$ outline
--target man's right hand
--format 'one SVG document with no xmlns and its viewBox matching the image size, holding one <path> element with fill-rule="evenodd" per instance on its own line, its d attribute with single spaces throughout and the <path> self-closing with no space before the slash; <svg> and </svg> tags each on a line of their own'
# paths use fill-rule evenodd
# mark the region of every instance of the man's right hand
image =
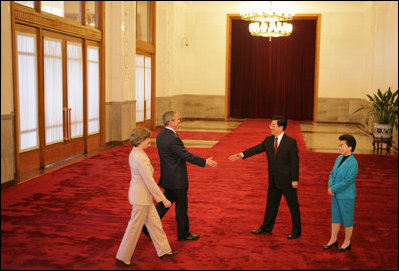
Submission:
<svg viewBox="0 0 399 271">
<path fill-rule="evenodd" d="M 208 165 L 212 167 L 216 167 L 217 165 L 217 163 L 214 159 L 213 161 L 213 157 L 209 157 L 211 158 L 207 158 L 206 161 L 206 165 Z"/>
<path fill-rule="evenodd" d="M 234 161 L 238 159 L 242 158 L 242 157 L 241 153 L 237 153 L 239 154 L 234 154 L 229 156 L 228 158 L 230 161 Z"/>
</svg>

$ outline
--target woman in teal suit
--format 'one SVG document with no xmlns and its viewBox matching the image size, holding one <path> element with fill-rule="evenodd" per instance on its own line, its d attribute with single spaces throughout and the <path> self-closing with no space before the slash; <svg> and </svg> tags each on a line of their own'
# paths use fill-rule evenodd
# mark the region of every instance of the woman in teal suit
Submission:
<svg viewBox="0 0 399 271">
<path fill-rule="evenodd" d="M 340 252 L 344 252 L 351 249 L 351 238 L 353 230 L 355 201 L 356 193 L 356 177 L 358 173 L 358 165 L 357 161 L 353 155 L 356 145 L 356 141 L 354 137 L 350 135 L 341 135 L 339 138 L 340 142 L 339 146 L 341 151 L 341 155 L 336 160 L 329 177 L 328 190 L 329 195 L 332 196 L 331 205 L 332 224 L 331 229 L 331 237 L 328 243 L 322 247 L 325 249 L 329 249 L 334 246 L 334 247 L 338 248 L 337 236 L 340 229 L 341 224 L 343 224 L 345 231 L 345 239 L 341 247 L 336 251 Z"/>
</svg>

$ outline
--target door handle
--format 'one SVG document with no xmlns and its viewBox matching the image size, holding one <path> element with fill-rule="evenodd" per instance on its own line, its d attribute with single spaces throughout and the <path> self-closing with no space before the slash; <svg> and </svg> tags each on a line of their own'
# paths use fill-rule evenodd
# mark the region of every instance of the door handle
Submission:
<svg viewBox="0 0 399 271">
<path fill-rule="evenodd" d="M 68 139 L 70 142 L 72 138 L 71 137 L 71 110 L 73 109 L 69 108 L 68 109 Z"/>
<path fill-rule="evenodd" d="M 69 141 L 72 139 L 71 136 L 71 108 L 64 107 L 63 110 L 64 128 L 63 126 L 64 136 L 64 141 Z"/>
</svg>

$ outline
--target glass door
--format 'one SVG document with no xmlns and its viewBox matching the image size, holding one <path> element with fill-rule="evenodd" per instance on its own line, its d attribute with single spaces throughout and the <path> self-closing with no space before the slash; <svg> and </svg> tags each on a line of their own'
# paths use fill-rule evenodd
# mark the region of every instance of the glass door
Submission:
<svg viewBox="0 0 399 271">
<path fill-rule="evenodd" d="M 96 150 L 105 145 L 105 106 L 104 83 L 104 69 L 102 63 L 104 58 L 103 39 L 102 31 L 103 27 L 104 3 L 100 1 L 52 1 L 11 1 L 13 33 L 13 67 L 15 130 L 16 180 L 22 177 L 28 176 L 35 171 L 69 158 Z"/>
<path fill-rule="evenodd" d="M 152 59 L 151 56 L 137 54 L 136 57 L 136 112 L 136 125 L 150 129 L 151 129 L 152 118 L 151 113 L 152 89 L 152 82 L 151 63 Z"/>
<path fill-rule="evenodd" d="M 68 37 L 60 34 L 45 32 L 43 38 L 43 92 L 44 102 L 43 106 L 44 118 L 44 166 L 81 154 L 85 152 L 83 136 L 84 134 L 84 127 L 83 78 L 83 42 L 81 39 Z"/>
</svg>

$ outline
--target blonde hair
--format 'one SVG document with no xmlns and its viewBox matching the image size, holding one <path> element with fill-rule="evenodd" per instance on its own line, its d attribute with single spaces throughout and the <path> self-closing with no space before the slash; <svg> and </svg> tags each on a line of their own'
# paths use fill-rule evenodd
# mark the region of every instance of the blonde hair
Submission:
<svg viewBox="0 0 399 271">
<path fill-rule="evenodd" d="M 133 129 L 130 136 L 130 144 L 133 146 L 137 147 L 142 142 L 146 139 L 151 136 L 151 131 L 145 128 L 139 127 L 137 127 Z"/>
</svg>

